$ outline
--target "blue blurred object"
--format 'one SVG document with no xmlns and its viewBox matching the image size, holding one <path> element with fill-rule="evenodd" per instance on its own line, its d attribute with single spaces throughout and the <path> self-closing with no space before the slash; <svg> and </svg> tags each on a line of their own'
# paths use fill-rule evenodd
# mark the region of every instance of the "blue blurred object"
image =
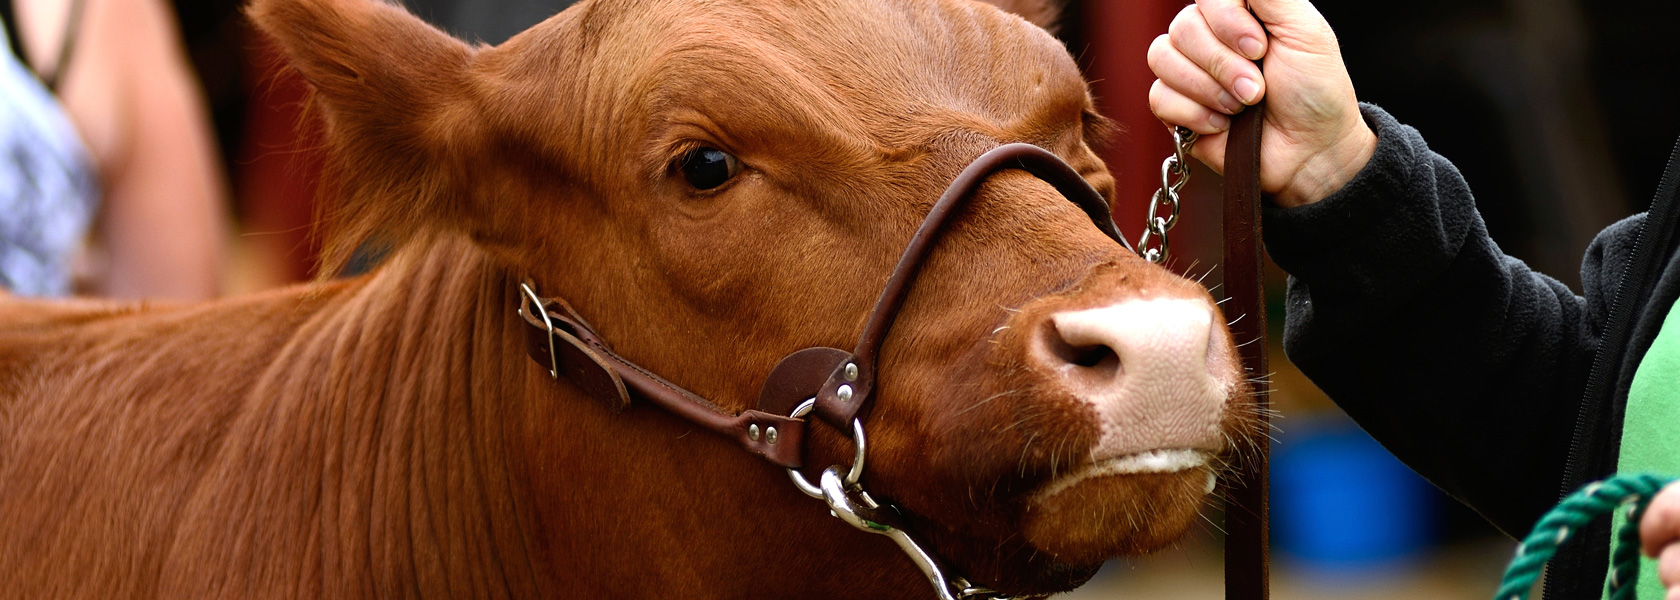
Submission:
<svg viewBox="0 0 1680 600">
<path fill-rule="evenodd" d="M 1305 570 L 1328 576 L 1364 577 L 1405 567 L 1434 541 L 1438 529 L 1439 499 L 1428 483 L 1402 464 L 1362 430 L 1346 419 L 1292 419 L 1272 449 L 1271 482 L 1272 531 L 1275 548 Z"/>
</svg>

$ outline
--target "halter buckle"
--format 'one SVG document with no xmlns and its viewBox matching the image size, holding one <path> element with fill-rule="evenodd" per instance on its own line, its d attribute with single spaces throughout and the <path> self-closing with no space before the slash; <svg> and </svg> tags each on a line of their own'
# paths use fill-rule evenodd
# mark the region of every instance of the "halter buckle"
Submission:
<svg viewBox="0 0 1680 600">
<path fill-rule="evenodd" d="M 527 282 L 521 282 L 520 287 L 521 291 L 530 301 L 532 308 L 540 318 L 545 325 L 549 347 L 550 367 L 549 371 L 552 378 L 557 379 L 559 371 L 558 358 L 554 340 L 554 334 L 555 328 L 541 300 Z"/>
</svg>

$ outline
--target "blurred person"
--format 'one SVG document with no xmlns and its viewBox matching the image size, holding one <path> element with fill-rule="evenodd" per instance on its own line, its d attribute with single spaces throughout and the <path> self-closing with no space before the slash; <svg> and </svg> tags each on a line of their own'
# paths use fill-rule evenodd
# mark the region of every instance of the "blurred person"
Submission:
<svg viewBox="0 0 1680 600">
<path fill-rule="evenodd" d="M 194 83 L 170 7 L 166 0 L 1 0 L 10 51 L 5 53 L 0 110 L 10 124 L 0 136 L 6 146 L 0 165 L 0 251 L 0 283 L 21 294 L 60 295 L 70 292 L 70 265 L 91 227 L 93 252 L 86 254 L 92 292 L 123 298 L 201 299 L 218 295 L 225 240 L 225 183 L 215 153 L 203 98 Z"/>
<path fill-rule="evenodd" d="M 1504 253 L 1489 235 L 1467 184 L 1448 160 L 1430 150 L 1419 133 L 1372 105 L 1359 103 L 1331 27 L 1308 0 L 1200 0 L 1182 11 L 1147 55 L 1157 79 L 1148 100 L 1159 119 L 1202 133 L 1193 155 L 1220 172 L 1230 117 L 1267 98 L 1259 178 L 1269 201 L 1262 229 L 1270 255 L 1290 275 L 1284 343 L 1290 359 L 1365 429 L 1407 464 L 1508 534 L 1522 535 L 1565 493 L 1613 472 L 1680 472 L 1680 355 L 1680 163 L 1679 145 L 1649 211 L 1623 219 L 1598 233 L 1581 264 L 1583 296 Z M 1660 557 L 1659 571 L 1641 570 L 1639 598 L 1680 598 L 1680 487 L 1658 496 L 1641 525 L 1646 553 Z M 1548 568 L 1546 590 L 1551 598 L 1598 598 L 1608 566 L 1609 528 L 1600 522 L 1567 544 Z"/>
</svg>

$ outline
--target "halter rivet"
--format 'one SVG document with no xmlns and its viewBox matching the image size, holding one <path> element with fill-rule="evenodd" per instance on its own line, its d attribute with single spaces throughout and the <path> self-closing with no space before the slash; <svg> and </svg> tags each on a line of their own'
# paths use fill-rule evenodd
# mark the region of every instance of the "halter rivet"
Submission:
<svg viewBox="0 0 1680 600">
<path fill-rule="evenodd" d="M 858 366 L 854 363 L 847 363 L 844 368 L 844 378 L 848 381 L 855 381 L 859 374 Z"/>
<path fill-rule="evenodd" d="M 750 424 L 747 432 L 750 440 L 755 441 L 759 440 L 760 436 L 760 430 L 758 424 Z"/>
<path fill-rule="evenodd" d="M 765 435 L 766 441 L 770 444 L 775 444 L 778 439 L 778 432 L 775 426 L 771 426 L 766 429 Z"/>
<path fill-rule="evenodd" d="M 849 385 L 841 385 L 837 390 L 836 395 L 841 402 L 849 402 L 853 397 L 853 388 Z"/>
</svg>

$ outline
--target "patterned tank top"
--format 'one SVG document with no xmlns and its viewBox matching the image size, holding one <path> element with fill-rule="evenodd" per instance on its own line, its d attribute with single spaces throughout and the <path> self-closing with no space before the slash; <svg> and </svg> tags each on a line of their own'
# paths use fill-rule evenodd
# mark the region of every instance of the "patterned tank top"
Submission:
<svg viewBox="0 0 1680 600">
<path fill-rule="evenodd" d="M 71 262 L 88 233 L 99 199 L 100 191 L 91 156 L 57 99 L 13 53 L 0 46 L 0 285 L 15 294 L 37 296 L 63 296 L 71 292 Z M 0 27 L 0 42 L 10 43 Z"/>
</svg>

